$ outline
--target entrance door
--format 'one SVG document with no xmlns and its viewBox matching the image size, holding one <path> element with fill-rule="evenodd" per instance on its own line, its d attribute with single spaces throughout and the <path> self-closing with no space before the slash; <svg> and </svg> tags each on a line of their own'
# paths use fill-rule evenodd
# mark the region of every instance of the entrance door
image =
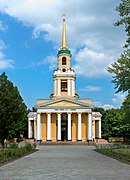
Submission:
<svg viewBox="0 0 130 180">
<path fill-rule="evenodd" d="M 68 123 L 66 122 L 68 122 L 67 118 L 67 116 L 68 118 L 67 113 L 62 113 L 61 116 L 61 141 L 67 141 L 67 137 Z"/>
</svg>

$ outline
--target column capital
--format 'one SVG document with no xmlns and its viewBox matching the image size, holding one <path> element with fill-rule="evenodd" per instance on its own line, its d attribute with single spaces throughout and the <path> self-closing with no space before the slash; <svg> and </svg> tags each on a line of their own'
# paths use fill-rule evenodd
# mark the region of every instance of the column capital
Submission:
<svg viewBox="0 0 130 180">
<path fill-rule="evenodd" d="M 87 113 L 92 115 L 92 112 L 89 112 Z"/>
<path fill-rule="evenodd" d="M 95 120 L 92 121 L 98 122 L 102 120 L 100 119 L 97 119 Z"/>
<path fill-rule="evenodd" d="M 57 114 L 63 114 L 61 112 L 57 112 Z"/>
<path fill-rule="evenodd" d="M 77 112 L 77 114 L 82 114 L 82 112 Z"/>
<path fill-rule="evenodd" d="M 41 112 L 38 112 L 36 113 L 41 115 Z"/>
<path fill-rule="evenodd" d="M 46 114 L 51 114 L 51 112 L 46 112 Z"/>
<path fill-rule="evenodd" d="M 72 112 L 67 112 L 67 114 L 72 114 Z"/>
</svg>

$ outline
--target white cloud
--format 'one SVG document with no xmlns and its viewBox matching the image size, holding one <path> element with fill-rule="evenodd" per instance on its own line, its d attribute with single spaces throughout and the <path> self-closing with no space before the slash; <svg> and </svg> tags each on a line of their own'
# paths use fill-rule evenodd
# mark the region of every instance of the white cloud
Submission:
<svg viewBox="0 0 130 180">
<path fill-rule="evenodd" d="M 0 23 L 0 31 L 5 32 L 8 28 L 7 24 L 6 26 L 1 20 Z"/>
<path fill-rule="evenodd" d="M 79 91 L 90 92 L 96 92 L 101 90 L 101 87 L 95 86 L 87 86 L 84 88 L 79 89 Z"/>
<path fill-rule="evenodd" d="M 49 70 L 54 70 L 55 69 L 57 64 L 57 60 L 55 56 L 47 56 L 46 58 L 42 60 L 37 62 L 33 62 L 31 65 L 31 67 L 37 67 L 45 64 L 49 64 Z M 30 66 L 29 65 L 29 67 L 30 67 Z"/>
<path fill-rule="evenodd" d="M 110 104 L 103 104 L 100 102 L 94 102 L 94 106 L 97 107 L 98 107 L 102 108 L 106 110 L 111 109 L 116 107 Z"/>
<path fill-rule="evenodd" d="M 48 56 L 48 57 L 44 59 L 43 63 L 49 64 L 49 68 L 50 70 L 54 70 L 55 69 L 57 64 L 57 60 L 55 56 Z"/>
<path fill-rule="evenodd" d="M 121 93 L 117 93 L 119 94 L 114 94 L 114 98 L 113 96 L 112 101 L 114 104 L 122 104 L 125 99 L 126 95 L 127 94 Z"/>
<path fill-rule="evenodd" d="M 119 94 L 114 94 L 114 97 L 112 99 L 112 104 L 103 104 L 100 102 L 94 102 L 94 106 L 96 107 L 100 107 L 106 110 L 109 109 L 115 108 L 119 108 L 125 99 L 126 95 L 127 94 L 121 93 L 117 93 Z"/>
<path fill-rule="evenodd" d="M 14 67 L 13 63 L 14 65 L 14 61 L 10 59 L 6 59 L 5 54 L 4 55 L 3 51 L 6 47 L 5 43 L 1 40 L 0 41 L 0 70 L 9 69 L 15 68 Z"/>
<path fill-rule="evenodd" d="M 76 65 L 73 67 L 78 75 L 80 75 L 88 77 L 94 77 L 96 78 L 101 76 L 108 75 L 108 73 L 106 69 L 110 63 L 112 63 L 114 60 L 115 59 L 111 56 L 102 52 L 95 51 L 86 47 L 84 49 L 80 50 L 77 54 L 75 58 L 76 61 Z"/>
<path fill-rule="evenodd" d="M 114 108 L 115 110 L 115 107 L 113 105 L 109 104 L 106 104 L 102 105 L 102 108 L 105 109 L 105 110 Z"/>
<path fill-rule="evenodd" d="M 14 61 L 9 59 L 1 59 L 1 56 L 0 58 L 0 70 L 9 69 L 15 68 L 14 67 L 13 63 L 14 65 Z"/>
<path fill-rule="evenodd" d="M 55 48 L 59 48 L 61 45 L 61 13 L 65 12 L 67 15 L 67 44 L 72 50 L 77 49 L 76 54 L 76 63 L 74 67 L 76 68 L 77 74 L 87 77 L 100 77 L 108 74 L 106 69 L 110 63 L 116 60 L 122 50 L 125 39 L 123 35 L 124 32 L 119 28 L 114 27 L 113 23 L 119 18 L 115 9 L 120 0 L 105 1 L 103 0 L 89 0 L 85 1 L 83 0 L 69 1 L 65 2 L 62 0 L 56 0 L 58 1 L 51 0 L 47 1 L 43 0 L 36 1 L 32 0 L 18 0 L 20 1 L 12 0 L 0 0 L 0 11 L 7 14 L 12 17 L 24 23 L 24 25 L 31 26 L 33 27 L 33 36 L 38 37 L 41 32 L 45 32 L 43 37 L 48 41 L 52 41 Z M 82 50 L 81 47 L 85 47 Z M 78 48 L 80 50 L 78 53 Z"/>
</svg>

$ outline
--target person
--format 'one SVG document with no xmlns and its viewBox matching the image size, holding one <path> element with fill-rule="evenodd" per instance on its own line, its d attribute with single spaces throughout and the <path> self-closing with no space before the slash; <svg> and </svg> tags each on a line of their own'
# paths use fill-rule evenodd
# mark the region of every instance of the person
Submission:
<svg viewBox="0 0 130 180">
<path fill-rule="evenodd" d="M 66 128 L 64 126 L 64 141 L 66 141 Z"/>
</svg>

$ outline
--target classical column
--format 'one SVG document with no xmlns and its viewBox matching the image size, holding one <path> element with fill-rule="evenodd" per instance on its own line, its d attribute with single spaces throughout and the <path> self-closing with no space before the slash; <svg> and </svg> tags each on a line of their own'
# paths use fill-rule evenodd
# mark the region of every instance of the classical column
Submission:
<svg viewBox="0 0 130 180">
<path fill-rule="evenodd" d="M 72 96 L 75 96 L 75 91 L 74 80 L 72 80 Z"/>
<path fill-rule="evenodd" d="M 71 141 L 71 113 L 68 113 L 68 141 Z"/>
<path fill-rule="evenodd" d="M 68 96 L 72 95 L 70 93 L 70 79 L 68 79 Z"/>
<path fill-rule="evenodd" d="M 99 120 L 98 123 L 98 133 L 99 137 L 97 138 L 101 138 L 101 120 Z"/>
<path fill-rule="evenodd" d="M 31 136 L 32 134 L 31 129 L 32 131 L 31 125 L 31 121 L 29 119 L 28 124 L 28 138 L 33 138 Z"/>
<path fill-rule="evenodd" d="M 82 124 L 81 113 L 78 113 L 78 141 L 82 141 Z"/>
<path fill-rule="evenodd" d="M 54 80 L 54 96 L 56 96 L 56 80 Z"/>
<path fill-rule="evenodd" d="M 88 140 L 92 140 L 92 113 L 88 113 Z"/>
<path fill-rule="evenodd" d="M 58 113 L 58 135 L 57 140 L 60 141 L 61 141 L 61 113 Z"/>
<path fill-rule="evenodd" d="M 34 121 L 34 138 L 36 141 L 36 118 Z"/>
<path fill-rule="evenodd" d="M 41 139 L 41 114 L 39 113 L 37 113 L 37 135 L 36 135 L 37 137 L 37 141 L 40 141 Z"/>
<path fill-rule="evenodd" d="M 51 141 L 51 113 L 47 113 L 47 141 Z"/>
<path fill-rule="evenodd" d="M 95 121 L 92 121 L 92 139 L 95 139 Z"/>
<path fill-rule="evenodd" d="M 60 96 L 61 88 L 61 83 L 60 85 L 61 82 L 59 78 L 58 80 L 58 96 Z"/>
</svg>

